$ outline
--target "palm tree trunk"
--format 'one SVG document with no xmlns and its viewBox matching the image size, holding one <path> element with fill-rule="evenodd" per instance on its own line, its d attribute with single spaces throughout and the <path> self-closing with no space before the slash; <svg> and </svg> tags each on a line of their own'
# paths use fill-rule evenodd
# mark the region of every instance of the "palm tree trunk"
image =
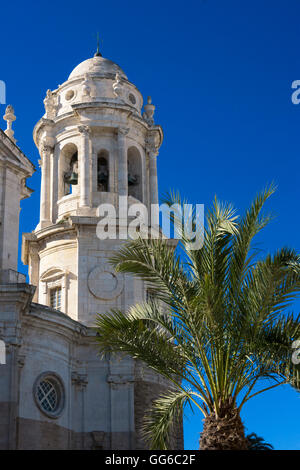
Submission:
<svg viewBox="0 0 300 470">
<path fill-rule="evenodd" d="M 200 436 L 200 450 L 248 450 L 249 444 L 245 435 L 245 430 L 238 411 L 236 407 L 231 405 L 223 406 L 217 417 L 214 412 L 204 419 L 204 424 L 203 431 Z"/>
</svg>

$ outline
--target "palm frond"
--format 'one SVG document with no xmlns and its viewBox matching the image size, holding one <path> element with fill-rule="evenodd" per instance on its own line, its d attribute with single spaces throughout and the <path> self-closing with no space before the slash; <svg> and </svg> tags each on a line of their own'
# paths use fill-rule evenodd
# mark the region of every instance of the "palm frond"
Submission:
<svg viewBox="0 0 300 470">
<path fill-rule="evenodd" d="M 148 442 L 150 450 L 164 450 L 172 448 L 171 442 L 174 434 L 182 416 L 185 405 L 188 404 L 191 406 L 190 397 L 192 392 L 189 390 L 176 390 L 174 391 L 169 391 L 156 399 L 144 417 L 144 421 L 142 429 L 142 433 L 145 441 Z"/>
<path fill-rule="evenodd" d="M 215 199 L 210 210 L 206 211 L 206 217 L 203 229 L 203 247 L 198 250 L 191 250 L 189 237 L 183 234 L 180 249 L 175 251 L 166 239 L 137 239 L 129 242 L 111 257 L 110 261 L 117 271 L 135 276 L 142 280 L 155 297 L 151 300 L 134 305 L 125 312 L 114 310 L 97 316 L 97 340 L 100 354 L 112 353 L 132 356 L 166 378 L 171 388 L 155 402 L 152 412 L 147 417 L 145 432 L 153 448 L 165 448 L 169 446 L 172 427 L 186 403 L 193 403 L 205 416 L 212 415 L 217 420 L 222 418 L 229 405 L 239 412 L 247 401 L 258 394 L 285 383 L 300 389 L 300 366 L 292 362 L 292 342 L 300 337 L 300 316 L 286 313 L 286 309 L 300 293 L 300 257 L 294 250 L 282 248 L 273 255 L 261 256 L 253 248 L 254 237 L 270 222 L 271 216 L 263 214 L 265 203 L 276 189 L 272 184 L 258 195 L 243 217 L 238 217 L 233 206 Z M 170 193 L 165 200 L 168 205 L 185 203 L 178 194 Z M 196 227 L 196 212 L 190 211 L 192 228 Z M 170 217 L 175 226 L 181 223 L 175 212 Z M 266 388 L 265 379 L 271 383 Z"/>
</svg>

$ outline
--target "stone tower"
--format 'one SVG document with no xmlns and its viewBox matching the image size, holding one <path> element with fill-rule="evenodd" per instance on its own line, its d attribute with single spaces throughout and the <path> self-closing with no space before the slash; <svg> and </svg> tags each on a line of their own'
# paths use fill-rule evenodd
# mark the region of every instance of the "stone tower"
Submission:
<svg viewBox="0 0 300 470">
<path fill-rule="evenodd" d="M 127 276 L 114 274 L 107 262 L 108 257 L 119 247 L 119 240 L 99 240 L 96 235 L 99 205 L 109 203 L 118 209 L 119 196 L 128 196 L 128 206 L 141 202 L 147 207 L 158 202 L 156 159 L 163 137 L 162 128 L 154 123 L 153 117 L 154 109 L 150 96 L 142 114 L 143 98 L 135 85 L 130 82 L 121 68 L 99 54 L 79 64 L 72 72 L 66 82 L 53 91 L 48 90 L 44 103 L 46 112 L 34 128 L 34 139 L 40 153 L 41 179 L 40 221 L 33 234 L 24 234 L 23 259 L 29 266 L 30 283 L 37 286 L 34 300 L 41 304 L 59 308 L 64 313 L 87 326 L 93 326 L 96 313 L 104 312 L 112 308 L 119 308 L 125 311 L 129 305 L 144 299 L 146 294 L 144 284 Z"/>
<path fill-rule="evenodd" d="M 142 113 L 143 102 L 141 94 L 119 66 L 98 54 L 79 64 L 72 72 L 67 81 L 53 91 L 48 90 L 45 100 L 45 114 L 37 123 L 34 130 L 34 140 L 40 152 L 41 182 L 40 221 L 32 233 L 23 234 L 22 259 L 29 268 L 30 285 L 36 286 L 33 300 L 15 318 L 16 332 L 13 342 L 19 345 L 11 366 L 15 372 L 16 395 L 11 394 L 9 400 L 15 404 L 15 414 L 3 429 L 12 428 L 9 442 L 0 443 L 0 448 L 41 449 L 139 449 L 146 448 L 140 433 L 141 421 L 152 400 L 169 385 L 166 380 L 130 357 L 117 360 L 109 355 L 100 360 L 95 347 L 95 315 L 116 308 L 125 312 L 131 304 L 147 299 L 147 287 L 144 282 L 131 276 L 115 273 L 107 261 L 124 241 L 120 239 L 101 239 L 96 235 L 102 204 L 111 204 L 118 212 L 119 198 L 125 198 L 129 207 L 142 202 L 148 209 L 158 202 L 158 194 L 156 160 L 163 137 L 162 128 L 154 124 L 153 116 L 155 108 L 149 97 Z M 182 429 L 178 429 L 178 435 L 174 437 L 174 449 L 182 448 Z M 53 395 L 53 402 L 47 403 L 48 389 Z M 120 218 L 117 222 L 119 228 L 127 222 Z"/>
</svg>

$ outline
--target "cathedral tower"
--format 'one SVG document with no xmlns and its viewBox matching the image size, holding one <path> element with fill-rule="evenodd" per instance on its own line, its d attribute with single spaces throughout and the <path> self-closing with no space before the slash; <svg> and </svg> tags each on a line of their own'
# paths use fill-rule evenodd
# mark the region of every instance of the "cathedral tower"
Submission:
<svg viewBox="0 0 300 470">
<path fill-rule="evenodd" d="M 155 108 L 149 97 L 142 114 L 143 99 L 138 89 L 132 84 L 119 66 L 97 54 L 93 57 L 80 63 L 72 72 L 67 81 L 53 91 L 48 90 L 44 103 L 46 112 L 34 128 L 34 139 L 40 153 L 41 179 L 40 221 L 33 234 L 24 234 L 23 247 L 23 262 L 29 265 L 30 283 L 37 286 L 34 301 L 59 309 L 75 320 L 89 326 L 94 325 L 95 315 L 113 308 L 119 308 L 125 311 L 129 305 L 145 298 L 146 292 L 142 282 L 126 276 L 113 273 L 107 261 L 109 257 L 120 245 L 120 240 L 99 240 L 96 235 L 96 229 L 99 218 L 99 205 L 107 203 L 111 204 L 118 210 L 119 196 L 128 196 L 128 206 L 141 202 L 149 209 L 151 204 L 158 202 L 158 194 L 156 160 L 163 137 L 162 128 L 154 123 L 153 116 Z"/>
<path fill-rule="evenodd" d="M 124 241 L 118 237 L 114 239 L 102 239 L 97 237 L 97 226 L 103 203 L 118 210 L 119 196 L 125 198 L 129 207 L 142 202 L 148 209 L 158 201 L 156 160 L 163 136 L 161 127 L 154 124 L 153 116 L 155 108 L 149 97 L 142 113 L 143 101 L 140 92 L 128 79 L 120 67 L 97 53 L 94 57 L 84 61 L 75 68 L 66 82 L 53 91 L 48 90 L 45 100 L 45 114 L 34 127 L 34 140 L 40 152 L 41 179 L 40 220 L 34 232 L 23 234 L 22 261 L 29 266 L 30 286 L 16 274 L 19 201 L 31 192 L 26 186 L 26 179 L 35 169 L 15 144 L 11 127 L 14 116 L 12 108 L 7 110 L 8 129 L 0 135 L 0 340 L 6 348 L 6 364 L 1 364 L 0 385 L 0 449 L 142 449 L 146 447 L 140 431 L 142 419 L 152 400 L 171 386 L 166 379 L 128 356 L 117 359 L 108 354 L 100 359 L 97 355 L 94 326 L 96 314 L 117 308 L 125 312 L 131 305 L 147 298 L 147 287 L 144 282 L 132 276 L 114 272 L 108 260 Z M 182 429 L 179 425 L 173 437 L 173 449 L 182 449 Z M 122 215 L 117 222 L 119 228 L 128 224 Z"/>
</svg>

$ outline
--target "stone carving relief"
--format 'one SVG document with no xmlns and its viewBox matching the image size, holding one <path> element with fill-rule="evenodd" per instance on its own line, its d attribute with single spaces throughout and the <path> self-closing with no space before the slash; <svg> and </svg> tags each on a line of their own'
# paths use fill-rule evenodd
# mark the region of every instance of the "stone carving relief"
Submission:
<svg viewBox="0 0 300 470">
<path fill-rule="evenodd" d="M 122 81 L 121 77 L 119 73 L 116 73 L 115 80 L 112 85 L 113 91 L 116 97 L 118 97 L 122 99 L 123 97 L 124 91 L 123 93 Z"/>
<path fill-rule="evenodd" d="M 121 293 L 123 289 L 123 281 L 121 277 L 115 273 L 111 272 L 111 265 L 104 263 L 102 263 L 93 268 L 90 272 L 88 276 L 88 286 L 89 290 L 93 296 L 99 299 L 104 300 L 112 300 L 118 297 Z"/>
<path fill-rule="evenodd" d="M 88 74 L 85 74 L 84 76 L 84 80 L 82 84 L 82 94 L 83 98 L 87 99 L 91 98 L 95 98 L 96 93 L 95 92 L 95 86 L 93 82 L 88 76 Z"/>
<path fill-rule="evenodd" d="M 71 378 L 72 384 L 81 387 L 85 387 L 88 383 L 88 379 L 87 374 L 83 374 L 79 373 L 76 371 L 72 371 L 71 376 Z"/>
<path fill-rule="evenodd" d="M 159 144 L 159 135 L 157 132 L 153 132 L 151 131 L 147 136 L 145 143 L 147 145 L 145 145 L 147 153 L 156 155 L 158 154 Z"/>
<path fill-rule="evenodd" d="M 55 118 L 57 114 L 58 103 L 57 102 L 57 97 L 49 88 L 47 91 L 46 98 L 44 99 L 44 103 L 46 115 L 47 119 L 51 119 L 51 120 Z"/>
</svg>

